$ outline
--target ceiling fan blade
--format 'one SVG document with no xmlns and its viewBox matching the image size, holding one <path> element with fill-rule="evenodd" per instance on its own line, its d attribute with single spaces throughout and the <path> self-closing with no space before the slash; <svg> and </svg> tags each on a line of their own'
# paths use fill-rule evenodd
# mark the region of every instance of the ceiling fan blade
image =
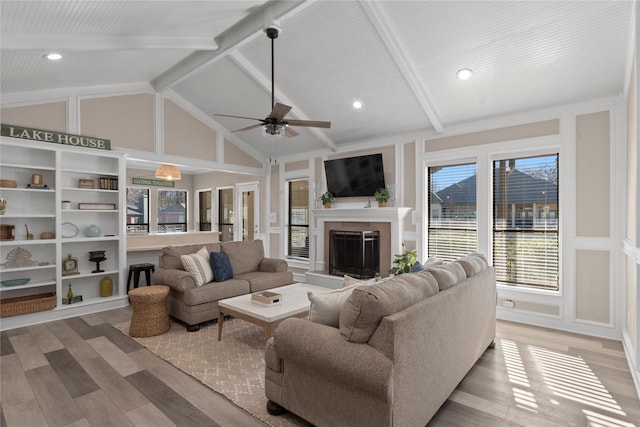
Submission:
<svg viewBox="0 0 640 427">
<path fill-rule="evenodd" d="M 254 118 L 252 117 L 240 116 L 232 115 L 222 114 L 212 114 L 215 116 L 229 117 L 233 118 L 237 118 L 262 121 L 265 119 Z"/>
<path fill-rule="evenodd" d="M 289 106 L 280 103 L 276 103 L 274 106 L 270 116 L 279 120 L 283 119 L 293 107 Z"/>
<path fill-rule="evenodd" d="M 299 135 L 299 133 L 290 127 L 288 126 L 286 126 L 284 127 L 285 131 L 285 136 L 291 138 L 292 138 Z"/>
<path fill-rule="evenodd" d="M 264 124 L 260 123 L 262 124 L 257 124 L 242 128 L 232 131 L 233 133 L 245 131 L 264 126 Z"/>
<path fill-rule="evenodd" d="M 302 126 L 309 127 L 330 128 L 331 126 L 331 122 L 325 121 L 298 120 L 286 120 L 287 124 L 291 126 Z"/>
</svg>

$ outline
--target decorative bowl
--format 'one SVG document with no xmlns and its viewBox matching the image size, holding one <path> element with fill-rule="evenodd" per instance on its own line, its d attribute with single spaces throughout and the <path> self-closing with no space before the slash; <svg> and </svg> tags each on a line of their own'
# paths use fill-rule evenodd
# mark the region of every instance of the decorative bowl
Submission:
<svg viewBox="0 0 640 427">
<path fill-rule="evenodd" d="M 17 279 L 4 280 L 2 281 L 0 283 L 3 286 L 11 287 L 12 286 L 19 286 L 27 284 L 31 279 L 29 278 L 19 278 Z"/>
</svg>

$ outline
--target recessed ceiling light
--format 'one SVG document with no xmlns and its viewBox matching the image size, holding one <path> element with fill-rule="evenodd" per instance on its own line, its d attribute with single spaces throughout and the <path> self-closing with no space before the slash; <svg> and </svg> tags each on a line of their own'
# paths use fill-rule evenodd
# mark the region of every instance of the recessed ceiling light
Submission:
<svg viewBox="0 0 640 427">
<path fill-rule="evenodd" d="M 471 69 L 467 68 L 463 68 L 459 70 L 458 70 L 456 74 L 458 79 L 462 80 L 466 80 L 470 79 L 473 73 Z"/>
<path fill-rule="evenodd" d="M 354 102 L 353 100 L 352 107 L 355 109 L 361 109 L 363 105 L 361 101 L 357 100 L 355 100 Z"/>
<path fill-rule="evenodd" d="M 45 58 L 54 61 L 59 60 L 63 57 L 62 56 L 60 53 L 52 52 L 45 55 L 44 56 Z"/>
</svg>

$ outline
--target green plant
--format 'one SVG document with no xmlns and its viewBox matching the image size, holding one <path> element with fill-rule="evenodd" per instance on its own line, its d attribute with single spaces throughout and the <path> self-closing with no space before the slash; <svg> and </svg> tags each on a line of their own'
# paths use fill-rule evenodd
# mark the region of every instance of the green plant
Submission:
<svg viewBox="0 0 640 427">
<path fill-rule="evenodd" d="M 383 202 L 383 203 L 388 201 L 390 197 L 390 195 L 389 191 L 385 188 L 380 188 L 374 193 L 374 197 L 377 202 Z"/>
<path fill-rule="evenodd" d="M 321 200 L 323 204 L 329 203 L 333 201 L 334 197 L 332 193 L 328 191 L 327 191 L 320 196 L 320 200 Z"/>
<path fill-rule="evenodd" d="M 404 273 L 409 273 L 412 266 L 416 263 L 417 259 L 417 250 L 415 249 L 407 252 L 404 242 L 402 246 L 404 253 L 400 255 L 395 254 L 395 260 L 392 262 L 393 266 L 388 273 L 398 275 Z"/>
</svg>

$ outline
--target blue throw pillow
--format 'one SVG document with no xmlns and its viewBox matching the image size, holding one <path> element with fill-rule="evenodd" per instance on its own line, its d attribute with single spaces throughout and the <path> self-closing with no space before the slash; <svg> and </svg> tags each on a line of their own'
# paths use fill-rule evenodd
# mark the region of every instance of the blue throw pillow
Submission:
<svg viewBox="0 0 640 427">
<path fill-rule="evenodd" d="M 233 278 L 233 273 L 229 258 L 227 254 L 223 252 L 210 252 L 210 262 L 214 277 L 214 281 L 219 282 L 225 281 Z"/>
<path fill-rule="evenodd" d="M 423 271 L 425 268 L 421 263 L 420 261 L 416 261 L 416 263 L 411 267 L 410 271 L 411 273 L 415 273 L 421 271 Z"/>
</svg>

